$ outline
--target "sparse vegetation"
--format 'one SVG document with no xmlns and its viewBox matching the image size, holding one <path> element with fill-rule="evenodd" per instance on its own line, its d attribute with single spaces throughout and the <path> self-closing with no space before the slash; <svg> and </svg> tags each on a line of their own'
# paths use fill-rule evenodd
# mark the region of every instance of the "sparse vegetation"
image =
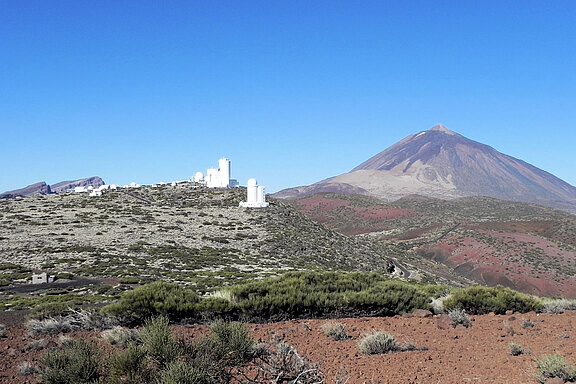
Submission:
<svg viewBox="0 0 576 384">
<path fill-rule="evenodd" d="M 461 325 L 467 328 L 471 326 L 471 322 L 470 318 L 464 309 L 458 308 L 454 308 L 448 311 L 448 315 L 452 321 L 452 326 L 455 327 L 459 325 Z"/>
<path fill-rule="evenodd" d="M 394 337 L 390 334 L 386 332 L 377 332 L 366 336 L 360 341 L 359 346 L 361 352 L 365 354 L 384 354 L 390 352 L 394 352 L 398 350 L 399 346 Z"/>
<path fill-rule="evenodd" d="M 562 355 L 556 353 L 544 356 L 537 361 L 537 369 L 538 371 L 537 376 L 541 383 L 545 383 L 549 378 L 559 378 L 565 381 L 572 382 L 576 381 L 576 372 L 575 368 L 567 363 Z"/>
<path fill-rule="evenodd" d="M 348 339 L 348 336 L 345 330 L 345 325 L 339 322 L 330 321 L 322 325 L 322 330 L 335 341 L 339 341 Z"/>
<path fill-rule="evenodd" d="M 531 351 L 527 349 L 523 349 L 522 346 L 516 343 L 512 342 L 511 341 L 508 345 L 510 353 L 513 356 L 518 356 L 522 354 L 529 354 L 530 352 Z"/>
</svg>

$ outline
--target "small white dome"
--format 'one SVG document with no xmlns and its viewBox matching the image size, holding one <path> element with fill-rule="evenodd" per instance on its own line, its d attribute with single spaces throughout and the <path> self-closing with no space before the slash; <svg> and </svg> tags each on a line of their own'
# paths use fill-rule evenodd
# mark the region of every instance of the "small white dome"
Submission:
<svg viewBox="0 0 576 384">
<path fill-rule="evenodd" d="M 247 183 L 247 186 L 257 186 L 257 180 L 254 178 L 250 178 Z"/>
</svg>

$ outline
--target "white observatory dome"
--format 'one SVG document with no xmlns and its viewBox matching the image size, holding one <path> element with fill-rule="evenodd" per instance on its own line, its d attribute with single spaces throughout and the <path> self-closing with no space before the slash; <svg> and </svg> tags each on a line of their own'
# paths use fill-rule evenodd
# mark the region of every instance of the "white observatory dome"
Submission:
<svg viewBox="0 0 576 384">
<path fill-rule="evenodd" d="M 247 186 L 249 187 L 253 187 L 257 186 L 257 180 L 254 178 L 250 178 L 247 182 Z"/>
</svg>

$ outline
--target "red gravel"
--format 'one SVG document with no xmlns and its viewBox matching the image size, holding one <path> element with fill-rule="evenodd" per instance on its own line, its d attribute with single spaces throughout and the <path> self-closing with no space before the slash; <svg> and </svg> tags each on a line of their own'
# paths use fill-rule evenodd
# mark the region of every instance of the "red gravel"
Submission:
<svg viewBox="0 0 576 384">
<path fill-rule="evenodd" d="M 326 383 L 335 383 L 338 372 L 345 372 L 349 377 L 348 384 L 377 383 L 537 383 L 534 373 L 537 359 L 544 355 L 557 352 L 563 354 L 569 362 L 576 363 L 576 327 L 576 311 L 569 311 L 565 314 L 557 315 L 529 313 L 525 314 L 472 316 L 473 322 L 471 328 L 439 329 L 437 325 L 438 317 L 420 318 L 351 318 L 335 320 L 345 324 L 349 339 L 344 341 L 334 341 L 323 332 L 321 326 L 329 320 L 311 320 L 291 321 L 269 324 L 249 324 L 248 327 L 256 340 L 269 341 L 278 336 L 293 346 L 304 356 L 319 363 L 326 376 Z M 0 383 L 36 383 L 33 378 L 17 377 L 17 366 L 25 360 L 37 365 L 39 357 L 47 350 L 31 351 L 22 350 L 35 339 L 26 336 L 22 326 L 7 318 L 5 313 L 0 315 L 0 322 L 9 325 L 7 337 L 0 339 Z M 394 335 L 399 342 L 411 342 L 417 347 L 428 350 L 402 352 L 368 356 L 359 351 L 358 342 L 365 335 L 375 331 L 385 331 Z M 177 326 L 173 329 L 180 337 L 192 338 L 205 332 L 205 327 L 200 325 L 191 327 Z M 512 356 L 509 351 L 511 341 L 531 350 L 530 354 Z M 532 328 L 522 328 L 522 322 L 526 318 L 536 325 Z M 98 338 L 98 334 L 81 333 L 75 336 Z M 48 337 L 45 339 L 58 341 L 58 337 Z"/>
</svg>

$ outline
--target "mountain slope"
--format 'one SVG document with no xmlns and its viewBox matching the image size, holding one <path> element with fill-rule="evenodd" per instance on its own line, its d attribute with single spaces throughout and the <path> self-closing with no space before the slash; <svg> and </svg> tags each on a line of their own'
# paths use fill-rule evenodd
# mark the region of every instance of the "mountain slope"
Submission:
<svg viewBox="0 0 576 384">
<path fill-rule="evenodd" d="M 161 278 L 194 285 L 200 290 L 235 282 L 246 281 L 291 270 L 319 269 L 324 270 L 346 270 L 390 272 L 394 269 L 384 247 L 339 234 L 309 219 L 284 202 L 275 202 L 265 209 L 244 209 L 237 206 L 245 197 L 245 188 L 213 189 L 194 188 L 193 184 L 185 183 L 176 186 L 148 187 L 130 190 L 107 191 L 102 197 L 90 197 L 85 194 L 70 194 L 35 196 L 24 199 L 8 199 L 0 201 L 0 251 L 3 263 L 10 263 L 55 274 L 71 273 L 76 276 L 91 277 L 129 277 L 146 281 Z M 0 287 L 5 277 L 0 272 Z"/>
<path fill-rule="evenodd" d="M 3 192 L 5 193 L 0 194 L 0 199 L 5 199 L 10 198 L 31 196 L 38 195 L 50 194 L 51 190 L 50 186 L 45 183 L 47 182 L 39 182 L 34 184 L 33 184 L 23 188 L 11 191 Z"/>
<path fill-rule="evenodd" d="M 93 188 L 97 188 L 105 184 L 103 180 L 97 176 L 77 180 L 60 182 L 51 186 L 43 182 L 39 182 L 20 189 L 5 192 L 0 195 L 0 199 L 41 195 L 56 193 L 62 193 L 73 192 L 75 187 L 81 186 L 86 187 L 92 186 Z"/>
<path fill-rule="evenodd" d="M 295 198 L 321 192 L 330 192 L 364 194 L 391 201 L 413 193 L 442 199 L 472 196 L 488 196 L 504 200 L 532 202 L 576 212 L 576 188 L 556 177 L 523 161 L 501 153 L 489 146 L 466 138 L 438 124 L 430 130 L 409 136 L 351 170 L 347 173 L 321 181 L 310 186 L 294 188 L 278 192 L 275 196 L 282 198 Z"/>
<path fill-rule="evenodd" d="M 99 176 L 96 176 L 77 180 L 60 182 L 51 186 L 52 193 L 60 193 L 73 192 L 75 187 L 90 187 L 97 188 L 105 184 L 103 180 Z"/>
<path fill-rule="evenodd" d="M 302 213 L 341 233 L 377 242 L 390 248 L 393 255 L 410 269 L 423 270 L 448 280 L 469 279 L 483 285 L 504 285 L 527 293 L 548 296 L 559 295 L 576 299 L 576 216 L 557 210 L 527 203 L 505 201 L 484 197 L 471 197 L 455 199 L 449 201 L 413 195 L 388 204 L 368 196 L 328 194 L 319 194 L 289 201 Z"/>
</svg>

